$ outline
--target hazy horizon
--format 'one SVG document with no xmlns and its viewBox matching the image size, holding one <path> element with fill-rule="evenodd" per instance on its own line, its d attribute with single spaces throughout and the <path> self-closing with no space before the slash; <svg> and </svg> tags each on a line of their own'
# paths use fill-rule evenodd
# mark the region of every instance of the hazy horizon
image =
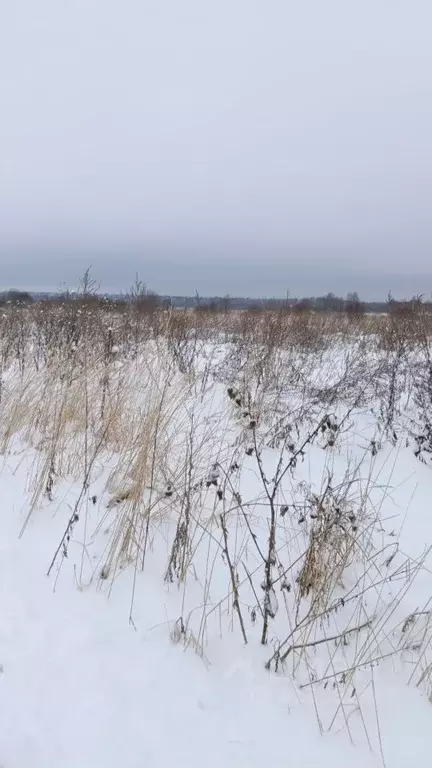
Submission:
<svg viewBox="0 0 432 768">
<path fill-rule="evenodd" d="M 395 298 L 408 299 L 415 295 L 423 295 L 426 300 L 432 297 L 432 276 L 427 274 L 413 275 L 376 273 L 371 280 L 371 275 L 332 269 L 322 272 L 319 264 L 301 266 L 280 264 L 261 267 L 255 264 L 251 275 L 245 262 L 234 278 L 226 279 L 226 272 L 233 271 L 228 262 L 206 263 L 183 261 L 180 270 L 178 263 L 143 262 L 137 273 L 124 275 L 119 258 L 117 270 L 118 280 L 108 283 L 101 280 L 99 272 L 90 263 L 82 260 L 79 273 L 71 270 L 77 267 L 76 259 L 72 262 L 61 279 L 51 282 L 44 279 L 36 280 L 4 281 L 4 270 L 0 283 L 0 290 L 16 289 L 29 291 L 54 293 L 65 289 L 74 290 L 78 288 L 80 278 L 87 267 L 91 266 L 91 275 L 102 292 L 115 294 L 129 291 L 137 275 L 150 289 L 161 295 L 193 296 L 196 292 L 203 297 L 210 296 L 227 296 L 249 298 L 283 298 L 287 295 L 298 298 L 324 295 L 330 292 L 343 297 L 350 292 L 356 291 L 364 301 L 385 301 L 390 291 Z M 276 280 L 280 285 L 279 291 L 272 290 Z M 161 277 L 162 266 L 170 276 Z"/>
<path fill-rule="evenodd" d="M 432 106 L 432 5 L 426 0 L 364 0 L 361 4 L 339 0 L 268 0 L 209 1 L 195 0 L 68 0 L 15 0 L 3 8 L 0 35 L 1 164 L 0 185 L 0 282 L 8 287 L 74 286 L 88 264 L 105 290 L 127 289 L 137 272 L 158 293 L 269 296 L 357 292 L 366 299 L 431 292 Z"/>
</svg>

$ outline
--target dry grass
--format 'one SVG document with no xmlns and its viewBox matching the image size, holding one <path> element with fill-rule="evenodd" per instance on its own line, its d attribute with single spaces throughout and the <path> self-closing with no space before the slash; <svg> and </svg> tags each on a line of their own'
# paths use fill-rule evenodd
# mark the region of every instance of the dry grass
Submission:
<svg viewBox="0 0 432 768">
<path fill-rule="evenodd" d="M 378 481 L 375 459 L 384 444 L 412 441 L 421 460 L 428 461 L 432 419 L 432 377 L 429 318 L 418 305 L 378 318 L 292 312 L 188 312 L 150 308 L 139 285 L 129 304 L 116 308 L 90 299 L 89 295 L 59 304 L 8 308 L 0 321 L 0 389 L 2 410 L 0 449 L 3 455 L 25 445 L 35 458 L 29 481 L 28 520 L 46 502 L 52 502 L 64 478 L 72 479 L 80 490 L 49 570 L 61 569 L 78 528 L 83 551 L 78 581 L 95 580 L 112 588 L 119 573 L 128 567 L 134 572 L 130 609 L 132 623 L 139 576 L 160 541 L 166 550 L 165 583 L 178 585 L 182 610 L 172 626 L 171 635 L 203 653 L 210 636 L 237 627 L 244 643 L 268 645 L 267 667 L 287 670 L 306 687 L 334 685 L 339 697 L 338 714 L 346 717 L 347 700 L 358 703 L 357 672 L 388 658 L 416 655 L 411 681 L 432 691 L 430 607 L 404 614 L 412 586 L 425 563 L 401 556 L 397 542 L 383 546 L 380 511 L 391 489 Z M 352 462 L 349 447 L 359 410 L 373 417 L 373 427 L 362 440 L 362 450 Z M 96 563 L 86 569 L 85 548 L 104 531 L 108 532 Z M 97 519 L 91 516 L 90 486 L 98 477 L 103 479 Z M 304 470 L 311 455 L 320 466 L 313 478 Z M 341 455 L 348 457 L 341 472 L 338 459 Z"/>
</svg>

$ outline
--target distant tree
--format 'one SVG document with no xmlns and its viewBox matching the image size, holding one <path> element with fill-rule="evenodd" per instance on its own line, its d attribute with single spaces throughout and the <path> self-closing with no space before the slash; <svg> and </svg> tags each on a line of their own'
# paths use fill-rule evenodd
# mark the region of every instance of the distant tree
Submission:
<svg viewBox="0 0 432 768">
<path fill-rule="evenodd" d="M 357 292 L 352 292 L 347 294 L 345 305 L 345 311 L 349 317 L 357 317 L 363 315 L 365 312 L 365 306 L 361 301 Z"/>
<path fill-rule="evenodd" d="M 333 293 L 330 292 L 324 296 L 313 298 L 313 305 L 314 309 L 318 312 L 341 312 L 344 310 L 345 304 L 344 300 Z"/>
<path fill-rule="evenodd" d="M 338 312 L 343 311 L 344 305 L 343 299 L 339 297 L 332 293 L 328 293 L 325 298 L 325 302 L 328 310 L 334 312 Z"/>
<path fill-rule="evenodd" d="M 351 303 L 353 304 L 358 303 L 361 301 L 357 292 L 350 292 L 347 294 L 346 301 L 347 303 Z"/>
<path fill-rule="evenodd" d="M 204 314 L 207 313 L 215 313 L 219 311 L 221 307 L 220 300 L 218 299 L 210 299 L 212 300 L 200 301 L 195 307 L 195 312 Z"/>
<path fill-rule="evenodd" d="M 248 308 L 248 312 L 252 314 L 258 314 L 264 311 L 264 304 L 265 303 L 261 302 L 256 301 L 258 302 L 253 302 L 249 304 Z"/>
<path fill-rule="evenodd" d="M 30 293 L 16 289 L 12 289 L 7 291 L 0 294 L 0 302 L 3 304 L 7 303 L 12 305 L 27 304 L 31 304 L 34 300 Z"/>
<path fill-rule="evenodd" d="M 294 304 L 293 309 L 295 312 L 300 314 L 303 313 L 311 312 L 313 308 L 313 301 L 309 298 L 302 298 Z"/>
<path fill-rule="evenodd" d="M 161 303 L 159 296 L 155 293 L 147 288 L 147 285 L 139 279 L 138 275 L 136 275 L 135 283 L 130 290 L 127 296 L 128 301 L 133 305 L 136 311 L 140 314 L 151 314 L 157 310 Z"/>
</svg>

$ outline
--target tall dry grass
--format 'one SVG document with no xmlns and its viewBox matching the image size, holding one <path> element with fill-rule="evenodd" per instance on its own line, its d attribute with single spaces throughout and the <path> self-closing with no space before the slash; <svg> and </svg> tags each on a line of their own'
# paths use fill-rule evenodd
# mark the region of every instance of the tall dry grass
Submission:
<svg viewBox="0 0 432 768">
<path fill-rule="evenodd" d="M 191 645 L 203 655 L 213 636 L 232 630 L 247 645 L 264 646 L 267 668 L 289 673 L 308 689 L 335 689 L 339 703 L 331 724 L 341 716 L 349 730 L 348 713 L 353 703 L 360 708 L 359 675 L 389 658 L 414 658 L 411 681 L 432 693 L 430 605 L 408 610 L 413 588 L 427 558 L 413 560 L 399 552 L 398 541 L 384 542 L 381 511 L 391 490 L 391 476 L 382 487 L 377 460 L 385 445 L 410 444 L 419 460 L 427 462 L 432 451 L 432 379 L 430 318 L 418 302 L 377 317 L 287 311 L 211 312 L 160 309 L 138 282 L 127 301 L 118 305 L 98 300 L 88 276 L 77 299 L 5 308 L 0 321 L 0 452 L 5 456 L 19 447 L 34 458 L 28 480 L 28 510 L 21 531 L 46 503 L 53 503 L 64 480 L 70 479 L 77 489 L 62 535 L 47 570 L 58 575 L 76 538 L 82 543 L 76 578 L 81 585 L 93 581 L 112 590 L 119 575 L 127 569 L 133 574 L 128 617 L 134 623 L 138 590 L 157 549 L 166 553 L 162 579 L 168 589 L 179 588 L 179 616 L 170 617 L 172 638 Z M 359 414 L 367 414 L 371 426 L 364 434 L 361 451 L 349 456 Z M 104 532 L 103 545 L 89 567 L 86 548 Z M 103 482 L 98 500 L 90 492 L 96 480 Z M 304 470 L 311 461 L 317 466 L 312 475 Z"/>
</svg>

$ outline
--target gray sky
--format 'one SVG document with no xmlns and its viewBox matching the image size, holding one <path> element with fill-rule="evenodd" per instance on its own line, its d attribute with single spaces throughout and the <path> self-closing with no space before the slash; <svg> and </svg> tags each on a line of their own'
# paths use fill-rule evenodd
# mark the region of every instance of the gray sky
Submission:
<svg viewBox="0 0 432 768">
<path fill-rule="evenodd" d="M 74 282 L 88 263 L 105 288 L 126 288 L 136 272 L 159 292 L 267 295 L 360 289 L 366 297 L 385 294 L 390 287 L 398 293 L 432 290 L 432 0 L 9 0 L 0 0 L 0 281 L 4 286 L 51 287 Z"/>
</svg>

